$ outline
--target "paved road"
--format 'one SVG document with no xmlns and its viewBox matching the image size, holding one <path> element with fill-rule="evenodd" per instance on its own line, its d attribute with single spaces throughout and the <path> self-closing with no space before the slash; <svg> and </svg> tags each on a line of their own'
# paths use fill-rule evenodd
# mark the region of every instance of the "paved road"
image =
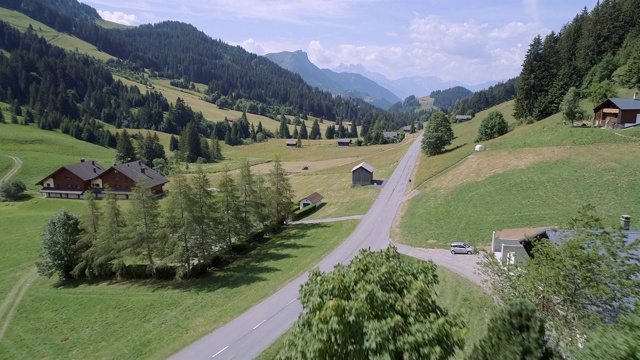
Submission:
<svg viewBox="0 0 640 360">
<path fill-rule="evenodd" d="M 307 279 L 309 274 L 305 273 L 291 282 L 263 301 L 236 318 L 171 357 L 175 360 L 208 359 L 251 359 L 257 356 L 291 327 L 302 310 L 298 297 L 299 288 Z M 317 265 L 324 272 L 330 271 L 337 263 L 347 263 L 358 253 L 359 249 L 368 248 L 375 250 L 386 248 L 389 244 L 389 233 L 402 201 L 405 190 L 419 154 L 422 136 L 419 136 L 410 147 L 381 191 L 377 199 L 351 235 L 340 245 Z"/>
<path fill-rule="evenodd" d="M 22 160 L 18 157 L 9 155 L 4 155 L 12 159 L 15 163 L 13 168 L 6 174 L 0 179 L 0 183 L 1 183 L 7 180 L 13 176 L 20 168 L 22 164 Z"/>
</svg>

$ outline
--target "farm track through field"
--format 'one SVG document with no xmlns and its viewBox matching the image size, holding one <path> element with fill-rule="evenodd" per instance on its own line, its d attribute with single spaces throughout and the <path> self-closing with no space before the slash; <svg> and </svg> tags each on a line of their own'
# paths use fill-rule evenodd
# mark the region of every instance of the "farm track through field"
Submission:
<svg viewBox="0 0 640 360">
<path fill-rule="evenodd" d="M 29 285 L 37 278 L 37 272 L 35 267 L 31 267 L 31 269 L 21 277 L 17 284 L 12 288 L 0 306 L 0 340 L 2 339 L 11 321 L 22 298 L 28 289 Z M 13 160 L 15 164 L 11 170 L 0 179 L 0 183 L 9 180 L 19 170 L 23 162 L 18 156 L 5 155 Z"/>
<path fill-rule="evenodd" d="M 11 321 L 22 298 L 28 289 L 29 285 L 37 278 L 37 273 L 35 268 L 31 268 L 29 272 L 23 275 L 15 286 L 11 290 L 0 307 L 0 339 L 1 341 Z"/>
<path fill-rule="evenodd" d="M 17 156 L 5 155 L 7 157 L 11 158 L 14 162 L 15 164 L 13 168 L 6 174 L 0 179 L 0 183 L 1 183 L 7 180 L 12 176 L 19 170 L 22 165 L 22 160 L 18 157 Z"/>
</svg>

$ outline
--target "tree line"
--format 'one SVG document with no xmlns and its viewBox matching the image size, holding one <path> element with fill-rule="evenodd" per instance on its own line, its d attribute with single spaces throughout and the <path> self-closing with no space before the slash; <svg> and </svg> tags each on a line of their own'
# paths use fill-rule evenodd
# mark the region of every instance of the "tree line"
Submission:
<svg viewBox="0 0 640 360">
<path fill-rule="evenodd" d="M 640 82 L 637 75 L 640 70 L 640 16 L 637 10 L 637 0 L 602 0 L 590 12 L 585 8 L 569 23 L 558 32 L 552 32 L 543 38 L 539 36 L 535 37 L 529 47 L 518 82 L 515 109 L 515 114 L 518 119 L 529 118 L 539 120 L 557 112 L 563 98 L 571 87 L 579 88 L 584 96 L 597 103 L 616 94 L 615 86 L 621 86 L 630 88 L 637 87 Z"/>
<path fill-rule="evenodd" d="M 267 176 L 252 174 L 248 162 L 243 164 L 239 179 L 235 179 L 226 170 L 215 189 L 200 167 L 189 180 L 184 174 L 175 174 L 172 178 L 173 186 L 162 204 L 143 183 L 135 187 L 126 210 L 122 210 L 115 195 L 107 189 L 104 202 L 100 204 L 92 193 L 87 194 L 88 213 L 80 218 L 64 210 L 50 218 L 43 232 L 40 259 L 37 264 L 39 274 L 47 276 L 59 275 L 61 279 L 104 277 L 132 278 L 154 276 L 160 278 L 188 277 L 202 275 L 209 267 L 219 266 L 225 253 L 250 247 L 251 242 L 267 234 L 278 232 L 291 213 L 293 196 L 292 187 L 280 162 L 277 158 Z"/>
</svg>

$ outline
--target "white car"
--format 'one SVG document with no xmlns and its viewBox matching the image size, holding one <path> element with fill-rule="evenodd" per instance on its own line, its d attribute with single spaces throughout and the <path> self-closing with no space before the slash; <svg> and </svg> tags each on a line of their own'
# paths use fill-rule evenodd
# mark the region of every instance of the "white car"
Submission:
<svg viewBox="0 0 640 360">
<path fill-rule="evenodd" d="M 450 250 L 452 254 L 472 254 L 475 250 L 476 249 L 472 246 L 463 242 L 455 242 L 451 243 L 451 248 Z"/>
</svg>

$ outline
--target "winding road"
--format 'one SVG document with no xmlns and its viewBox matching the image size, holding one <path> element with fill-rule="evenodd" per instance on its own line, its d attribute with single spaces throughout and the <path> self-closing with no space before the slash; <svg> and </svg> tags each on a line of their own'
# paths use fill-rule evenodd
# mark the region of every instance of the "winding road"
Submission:
<svg viewBox="0 0 640 360">
<path fill-rule="evenodd" d="M 209 359 L 219 360 L 228 359 L 252 359 L 260 354 L 294 324 L 302 310 L 298 297 L 299 288 L 308 278 L 307 272 L 288 284 L 266 299 L 233 320 L 175 354 L 169 359 L 176 360 Z M 351 235 L 332 252 L 319 262 L 317 266 L 323 272 L 331 271 L 336 264 L 349 262 L 362 249 L 380 250 L 389 246 L 389 234 L 404 198 L 404 193 L 420 152 L 421 134 L 411 145 L 391 176 L 386 182 L 375 202 Z M 421 258 L 429 256 L 428 251 L 418 250 L 404 245 L 394 244 L 403 253 Z M 454 269 L 459 267 L 452 262 L 448 265 Z M 473 262 L 473 257 L 467 257 L 468 261 Z M 467 272 L 466 268 L 457 272 Z M 438 258 L 437 264 L 443 261 Z M 473 269 L 473 265 L 469 265 L 469 269 Z"/>
</svg>

